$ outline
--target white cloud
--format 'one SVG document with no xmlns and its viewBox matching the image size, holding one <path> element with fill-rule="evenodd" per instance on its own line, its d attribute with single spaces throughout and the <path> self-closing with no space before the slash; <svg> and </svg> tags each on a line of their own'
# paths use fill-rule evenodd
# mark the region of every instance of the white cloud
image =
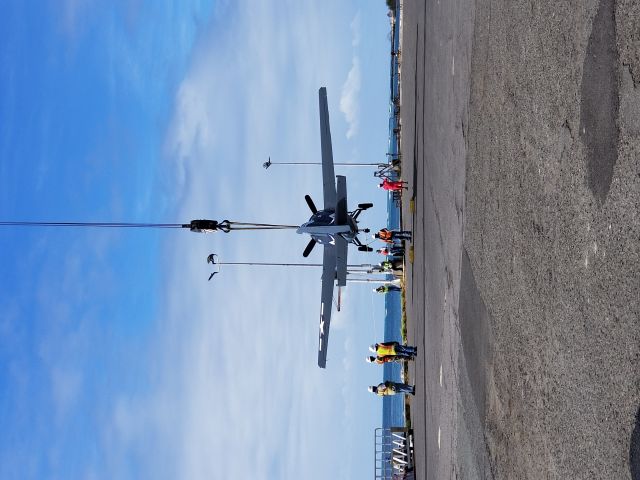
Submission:
<svg viewBox="0 0 640 480">
<path fill-rule="evenodd" d="M 354 53 L 351 63 L 351 68 L 342 87 L 340 102 L 340 110 L 344 115 L 349 127 L 346 135 L 347 139 L 351 139 L 358 133 L 359 125 L 359 96 L 361 88 L 361 73 L 360 60 L 357 54 L 357 51 L 360 44 L 361 31 L 360 16 L 360 11 L 355 16 L 350 24 L 352 39 L 351 43 Z"/>
<path fill-rule="evenodd" d="M 361 21 L 360 16 L 361 18 L 360 12 L 358 12 L 352 21 L 350 25 L 352 33 L 352 46 L 355 50 L 360 44 L 361 32 Z"/>
<path fill-rule="evenodd" d="M 350 139 L 357 134 L 359 125 L 359 108 L 358 97 L 361 86 L 361 75 L 359 58 L 354 56 L 352 60 L 352 66 L 345 82 L 342 88 L 342 92 L 340 100 L 340 109 L 343 113 L 349 126 L 346 136 Z"/>
</svg>

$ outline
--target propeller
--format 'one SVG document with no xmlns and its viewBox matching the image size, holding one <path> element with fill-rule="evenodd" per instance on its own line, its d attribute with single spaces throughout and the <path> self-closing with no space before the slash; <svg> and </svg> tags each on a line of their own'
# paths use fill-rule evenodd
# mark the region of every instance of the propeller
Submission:
<svg viewBox="0 0 640 480">
<path fill-rule="evenodd" d="M 313 239 L 311 239 L 307 245 L 303 253 L 303 257 L 307 258 L 309 254 L 310 254 L 317 242 Z"/>
<path fill-rule="evenodd" d="M 305 195 L 305 200 L 311 211 L 314 215 L 318 211 L 313 201 L 309 195 Z"/>
</svg>

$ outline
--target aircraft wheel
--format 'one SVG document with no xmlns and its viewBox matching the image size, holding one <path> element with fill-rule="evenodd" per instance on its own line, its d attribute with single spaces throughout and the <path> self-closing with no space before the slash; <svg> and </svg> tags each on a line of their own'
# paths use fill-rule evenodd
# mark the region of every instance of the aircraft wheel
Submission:
<svg viewBox="0 0 640 480">
<path fill-rule="evenodd" d="M 362 204 L 358 204 L 358 208 L 362 209 L 363 210 L 369 209 L 369 208 L 373 207 L 373 203 L 360 203 Z"/>
</svg>

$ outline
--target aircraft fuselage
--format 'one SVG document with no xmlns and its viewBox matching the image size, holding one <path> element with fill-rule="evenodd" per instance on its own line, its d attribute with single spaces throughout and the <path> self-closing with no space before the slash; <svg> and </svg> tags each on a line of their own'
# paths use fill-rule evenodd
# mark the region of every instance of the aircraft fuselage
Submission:
<svg viewBox="0 0 640 480">
<path fill-rule="evenodd" d="M 335 211 L 331 209 L 324 209 L 313 214 L 307 222 L 303 224 L 297 229 L 297 233 L 302 234 L 310 234 L 311 238 L 321 244 L 335 244 L 334 236 L 339 235 L 348 241 L 351 242 L 357 233 L 357 228 L 353 219 L 349 216 L 346 224 L 340 225 L 336 225 L 335 218 Z"/>
</svg>

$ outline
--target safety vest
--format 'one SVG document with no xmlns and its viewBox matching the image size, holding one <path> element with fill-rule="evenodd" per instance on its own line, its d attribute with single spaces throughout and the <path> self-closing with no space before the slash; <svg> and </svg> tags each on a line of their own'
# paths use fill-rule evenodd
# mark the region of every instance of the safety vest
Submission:
<svg viewBox="0 0 640 480">
<path fill-rule="evenodd" d="M 378 356 L 396 355 L 395 345 L 393 344 L 386 345 L 384 344 L 377 344 L 376 352 Z"/>
<path fill-rule="evenodd" d="M 377 356 L 375 362 L 375 363 L 379 364 L 383 364 L 388 362 L 392 362 L 394 361 L 394 357 L 390 356 L 386 355 L 388 356 Z"/>
<path fill-rule="evenodd" d="M 381 240 L 391 240 L 392 238 L 392 234 L 389 230 L 385 229 L 381 229 L 379 232 L 379 236 Z"/>
<path fill-rule="evenodd" d="M 385 396 L 394 395 L 396 394 L 395 389 L 388 387 L 384 386 L 384 384 L 382 384 L 378 386 L 377 395 L 380 396 Z"/>
</svg>

